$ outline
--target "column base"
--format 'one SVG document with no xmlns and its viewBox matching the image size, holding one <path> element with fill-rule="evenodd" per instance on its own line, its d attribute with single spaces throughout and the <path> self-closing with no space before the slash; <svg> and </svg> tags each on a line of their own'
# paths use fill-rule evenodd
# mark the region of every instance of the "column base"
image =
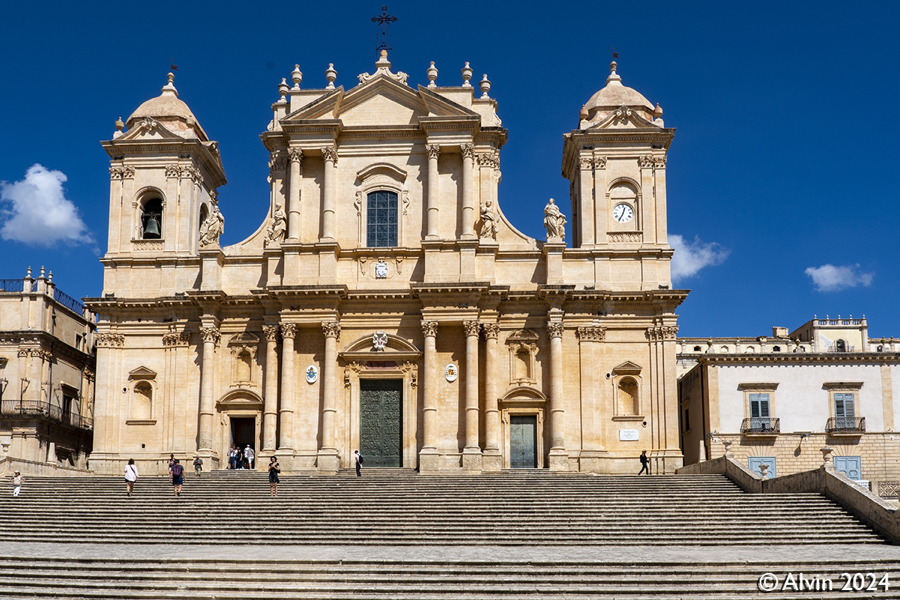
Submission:
<svg viewBox="0 0 900 600">
<path fill-rule="evenodd" d="M 482 468 L 483 472 L 500 472 L 503 468 L 503 457 L 499 450 L 490 450 L 488 449 L 483 451 L 482 460 Z"/>
<path fill-rule="evenodd" d="M 569 457 L 567 451 L 560 449 L 559 449 L 549 451 L 548 462 L 548 467 L 550 471 L 565 472 L 569 472 Z"/>
<path fill-rule="evenodd" d="M 483 470 L 483 456 L 481 450 L 477 448 L 467 448 L 463 450 L 462 459 L 462 467 L 464 471 L 472 473 L 481 473 Z"/>
<path fill-rule="evenodd" d="M 317 456 L 316 468 L 319 473 L 337 473 L 340 469 L 340 457 L 336 450 L 320 450 Z"/>
<path fill-rule="evenodd" d="M 577 471 L 591 473 L 602 473 L 606 472 L 607 465 L 609 461 L 608 452 L 599 450 L 582 450 L 579 455 L 577 460 L 578 464 Z"/>
<path fill-rule="evenodd" d="M 419 453 L 419 473 L 425 473 L 439 471 L 440 461 L 440 456 L 436 448 L 422 448 Z"/>
</svg>

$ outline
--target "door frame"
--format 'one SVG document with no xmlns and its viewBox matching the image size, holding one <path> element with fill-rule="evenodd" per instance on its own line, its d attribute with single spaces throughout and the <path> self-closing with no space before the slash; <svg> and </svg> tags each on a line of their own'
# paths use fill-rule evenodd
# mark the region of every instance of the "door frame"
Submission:
<svg viewBox="0 0 900 600">
<path fill-rule="evenodd" d="M 501 413 L 502 433 L 503 455 L 503 469 L 511 469 L 511 416 L 536 416 L 536 441 L 535 445 L 536 459 L 536 468 L 545 468 L 544 433 L 544 411 L 542 407 L 532 406 L 512 406 L 503 408 Z"/>
<path fill-rule="evenodd" d="M 400 450 L 399 457 L 400 463 L 399 467 L 383 467 L 386 468 L 401 468 L 405 465 L 404 454 L 404 424 L 407 420 L 404 412 L 405 408 L 405 383 L 402 377 L 367 377 L 359 377 L 358 417 L 356 425 L 357 431 L 357 445 L 355 449 L 359 449 L 362 454 L 361 442 L 362 443 L 360 430 L 362 409 L 362 389 L 364 381 L 393 381 L 398 383 L 398 388 L 401 395 L 400 402 L 400 419 L 399 424 Z"/>
</svg>

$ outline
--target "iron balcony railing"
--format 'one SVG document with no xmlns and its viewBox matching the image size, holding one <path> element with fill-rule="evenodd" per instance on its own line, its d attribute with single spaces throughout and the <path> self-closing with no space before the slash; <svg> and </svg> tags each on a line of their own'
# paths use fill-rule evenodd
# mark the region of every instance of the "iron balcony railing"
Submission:
<svg viewBox="0 0 900 600">
<path fill-rule="evenodd" d="M 60 407 L 44 401 L 22 400 L 1 400 L 0 405 L 0 416 L 11 417 L 43 418 L 47 420 L 82 429 L 92 429 L 92 419 L 70 411 L 65 411 Z"/>
<path fill-rule="evenodd" d="M 865 417 L 832 417 L 827 420 L 826 427 L 826 433 L 864 433 L 866 430 Z"/>
<path fill-rule="evenodd" d="M 79 315 L 83 315 L 84 308 L 83 304 L 78 300 L 64 293 L 58 289 L 54 289 L 54 298 L 58 303 Z"/>
<path fill-rule="evenodd" d="M 754 418 L 746 418 L 742 420 L 741 431 L 742 434 L 775 434 L 780 433 L 780 419 L 768 417 L 756 417 Z"/>
</svg>

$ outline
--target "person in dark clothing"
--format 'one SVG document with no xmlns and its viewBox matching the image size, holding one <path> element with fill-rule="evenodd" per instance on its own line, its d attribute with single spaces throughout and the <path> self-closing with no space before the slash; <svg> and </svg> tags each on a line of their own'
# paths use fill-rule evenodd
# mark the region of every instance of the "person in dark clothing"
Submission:
<svg viewBox="0 0 900 600">
<path fill-rule="evenodd" d="M 645 471 L 647 475 L 650 475 L 649 466 L 649 459 L 646 454 L 646 450 L 643 450 L 639 458 L 642 466 L 641 471 L 637 474 L 639 475 L 644 473 Z"/>
<path fill-rule="evenodd" d="M 363 462 L 363 458 L 357 449 L 354 452 L 354 456 L 355 468 L 357 477 L 361 477 L 361 467 Z"/>
<path fill-rule="evenodd" d="M 170 468 L 170 471 L 172 478 L 173 491 L 175 496 L 180 496 L 183 484 L 184 469 L 179 460 L 174 458 L 174 462 Z"/>
<path fill-rule="evenodd" d="M 270 487 L 270 496 L 278 496 L 278 485 L 280 481 L 279 475 L 280 471 L 280 466 L 275 456 L 271 456 L 268 468 L 268 476 Z"/>
</svg>

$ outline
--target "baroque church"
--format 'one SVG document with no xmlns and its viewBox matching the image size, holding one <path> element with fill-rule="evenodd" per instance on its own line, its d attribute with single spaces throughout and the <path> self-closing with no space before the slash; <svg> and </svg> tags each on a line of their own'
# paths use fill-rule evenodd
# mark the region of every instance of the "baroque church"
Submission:
<svg viewBox="0 0 900 600">
<path fill-rule="evenodd" d="M 210 468 L 225 468 L 230 445 L 253 446 L 263 465 L 274 455 L 286 471 L 332 473 L 351 466 L 353 450 L 360 449 L 368 466 L 435 472 L 492 472 L 520 468 L 599 473 L 635 473 L 640 452 L 647 449 L 655 473 L 670 473 L 681 466 L 676 383 L 676 309 L 688 292 L 670 289 L 671 249 L 667 243 L 666 155 L 675 131 L 663 125 L 661 108 L 622 83 L 614 61 L 605 85 L 571 119 L 577 127 L 563 136 L 562 175 L 570 181 L 570 205 L 549 200 L 544 213 L 545 241 L 525 236 L 506 218 L 498 192 L 501 150 L 507 138 L 487 76 L 475 88 L 467 62 L 460 85 L 438 85 L 435 64 L 425 72 L 429 83 L 413 88 L 382 52 L 373 72 L 360 74 L 354 87 L 335 86 L 337 73 L 329 66 L 324 89 L 306 89 L 299 67 L 280 85 L 271 120 L 260 137 L 270 156 L 267 216 L 249 238 L 224 248 L 218 243 L 231 208 L 216 193 L 227 181 L 219 149 L 178 94 L 172 73 L 159 96 L 142 103 L 103 145 L 111 160 L 109 231 L 102 295 L 86 302 L 99 315 L 92 470 L 118 474 L 131 457 L 146 474 L 163 473 L 170 453 L 185 460 L 199 454 Z"/>
</svg>

